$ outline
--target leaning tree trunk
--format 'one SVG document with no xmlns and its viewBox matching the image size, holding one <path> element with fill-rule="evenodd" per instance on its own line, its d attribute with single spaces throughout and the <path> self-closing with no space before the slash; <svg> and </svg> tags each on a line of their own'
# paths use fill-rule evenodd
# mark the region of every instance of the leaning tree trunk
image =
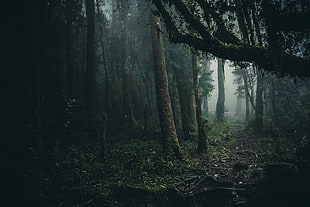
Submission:
<svg viewBox="0 0 310 207">
<path fill-rule="evenodd" d="M 224 81 L 224 63 L 225 61 L 219 58 L 218 59 L 218 98 L 216 106 L 216 110 L 217 120 L 220 122 L 224 121 L 224 116 L 225 98 Z"/>
<path fill-rule="evenodd" d="M 157 98 L 158 106 L 158 110 L 160 122 L 162 133 L 162 139 L 163 149 L 166 153 L 174 155 L 182 159 L 183 154 L 180 148 L 175 126 L 173 118 L 173 114 L 172 110 L 171 101 L 168 89 L 168 81 L 166 67 L 163 45 L 162 32 L 161 27 L 160 18 L 151 14 L 151 30 L 153 53 L 154 69 Z"/>
<path fill-rule="evenodd" d="M 197 149 L 198 153 L 202 153 L 206 151 L 207 149 L 206 140 L 207 142 L 207 137 L 204 124 L 203 122 L 201 106 L 201 101 L 199 95 L 198 75 L 199 70 L 197 64 L 197 57 L 193 53 L 192 58 L 193 78 L 194 94 L 195 96 L 196 116 L 198 128 L 198 145 Z"/>
</svg>

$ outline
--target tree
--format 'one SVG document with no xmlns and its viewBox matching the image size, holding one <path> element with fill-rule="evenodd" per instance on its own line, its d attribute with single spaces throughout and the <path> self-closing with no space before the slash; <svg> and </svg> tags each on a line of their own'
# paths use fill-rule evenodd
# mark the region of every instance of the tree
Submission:
<svg viewBox="0 0 310 207">
<path fill-rule="evenodd" d="M 69 94 L 70 98 L 73 96 L 73 88 L 74 68 L 74 64 L 73 45 L 73 13 L 74 1 L 72 0 L 67 0 L 66 3 L 66 9 L 67 29 L 67 46 L 66 50 L 67 60 L 67 93 Z"/>
<path fill-rule="evenodd" d="M 213 71 L 211 71 L 210 66 L 210 59 L 211 59 L 210 55 L 206 55 L 206 57 L 204 61 L 202 61 L 203 69 L 199 71 L 199 77 L 200 75 L 199 82 L 199 87 L 202 100 L 202 109 L 204 118 L 207 118 L 208 116 L 208 98 L 210 95 L 210 94 L 214 89 L 213 81 L 214 81 L 211 76 Z"/>
<path fill-rule="evenodd" d="M 192 58 L 193 78 L 193 82 L 194 90 L 195 102 L 196 116 L 198 128 L 198 144 L 197 151 L 200 153 L 202 153 L 206 151 L 207 149 L 207 144 L 206 146 L 207 139 L 207 135 L 205 129 L 206 131 L 204 124 L 205 126 L 202 116 L 201 105 L 201 101 L 199 93 L 199 82 L 198 75 L 199 69 L 197 63 L 197 58 L 195 54 L 192 54 Z"/>
<path fill-rule="evenodd" d="M 242 107 L 242 101 L 245 97 L 243 82 L 243 76 L 242 78 L 243 72 L 244 71 L 237 67 L 236 66 L 233 72 L 233 73 L 235 77 L 234 82 L 234 84 L 237 84 L 237 88 L 235 93 L 237 100 L 236 106 L 236 110 L 235 115 L 238 120 L 240 120 L 242 112 L 243 112 Z"/>
<path fill-rule="evenodd" d="M 249 121 L 250 113 L 250 109 L 249 100 L 251 100 L 248 83 L 248 78 L 246 72 L 247 71 L 243 71 L 243 79 L 245 91 L 245 97 L 246 111 L 246 115 L 245 120 L 248 121 Z"/>
<path fill-rule="evenodd" d="M 257 75 L 257 80 L 256 97 L 255 114 L 255 131 L 258 133 L 262 132 L 263 128 L 263 114 L 264 110 L 263 99 L 263 80 L 262 76 L 261 71 L 258 70 L 256 71 Z"/>
<path fill-rule="evenodd" d="M 225 60 L 219 59 L 218 57 L 218 98 L 216 106 L 216 109 L 217 121 L 221 122 L 224 121 L 225 102 L 225 96 L 224 79 L 224 68 Z"/>
<path fill-rule="evenodd" d="M 121 0 L 120 3 L 121 25 L 121 34 L 122 54 L 121 61 L 122 61 L 123 83 L 123 107 L 125 120 L 127 121 L 126 125 L 128 126 L 128 136 L 131 137 L 132 135 L 132 130 L 137 127 L 137 125 L 135 117 L 133 112 L 132 101 L 132 83 L 131 72 L 132 74 L 129 55 L 128 27 L 128 11 L 130 6 L 130 2 L 127 0 Z"/>
<path fill-rule="evenodd" d="M 192 88 L 193 82 L 192 68 L 190 64 L 191 62 L 191 57 L 188 49 L 183 48 L 179 45 L 169 44 L 168 50 L 167 55 L 168 53 L 167 60 L 167 68 L 172 70 L 176 83 L 176 87 L 179 98 L 179 102 L 181 115 L 182 129 L 183 135 L 185 139 L 190 139 L 191 135 L 194 130 L 193 127 L 195 124 L 193 123 L 194 119 L 194 109 L 193 86 Z"/>
<path fill-rule="evenodd" d="M 185 43 L 193 47 L 198 50 L 211 53 L 219 58 L 237 61 L 245 61 L 254 62 L 261 69 L 294 75 L 310 76 L 310 71 L 308 68 L 310 60 L 305 58 L 305 54 L 309 53 L 309 48 L 306 47 L 309 37 L 309 32 L 305 29 L 310 27 L 309 21 L 301 21 L 309 17 L 309 13 L 307 4 L 302 4 L 300 0 L 291 11 L 286 5 L 281 9 L 277 9 L 276 5 L 267 0 L 247 1 L 211 1 L 195 0 L 191 1 L 177 0 L 160 0 L 158 1 L 153 1 L 164 19 L 171 41 L 178 43 Z M 260 35 L 267 31 L 267 38 L 262 40 L 263 45 L 252 44 L 252 40 L 256 40 L 254 36 Z M 295 40 L 290 42 L 289 33 L 297 31 L 304 35 L 291 35 Z M 240 37 L 245 34 L 249 34 L 249 40 L 247 43 Z M 292 19 L 300 22 L 296 25 L 289 20 L 288 16 L 292 16 Z M 286 25 L 280 22 L 282 17 L 288 21 Z M 243 31 L 238 30 L 236 24 L 242 25 Z M 280 38 L 280 36 L 284 44 L 279 44 Z M 285 44 L 285 48 L 280 46 Z"/>
<path fill-rule="evenodd" d="M 107 150 L 106 149 L 107 144 L 106 141 L 107 128 L 108 114 L 110 106 L 110 98 L 109 94 L 110 92 L 109 87 L 110 89 L 110 80 L 109 76 L 107 59 L 106 54 L 103 36 L 103 27 L 100 23 L 99 25 L 100 41 L 101 50 L 102 54 L 102 59 L 104 71 L 105 79 L 105 99 L 103 109 L 101 112 L 101 131 L 100 136 L 102 140 L 102 146 L 101 150 L 102 156 L 105 156 Z M 102 20 L 104 18 L 100 10 L 99 0 L 96 0 L 96 7 L 98 18 L 98 19 Z"/>
<path fill-rule="evenodd" d="M 156 90 L 159 116 L 162 133 L 162 139 L 163 149 L 166 153 L 174 155 L 182 159 L 183 154 L 180 147 L 173 118 L 173 114 L 172 110 L 171 101 L 168 88 L 168 83 L 166 67 L 165 58 L 163 48 L 163 43 L 161 25 L 160 18 L 157 16 L 151 14 L 151 29 L 152 41 L 153 53 L 154 67 Z"/>
<path fill-rule="evenodd" d="M 87 42 L 86 65 L 86 81 L 85 98 L 84 103 L 85 101 L 86 111 L 86 119 L 85 119 L 88 133 L 89 132 L 94 133 L 96 121 L 96 94 L 97 89 L 96 88 L 96 78 L 95 55 L 96 48 L 95 41 L 95 5 L 94 0 L 87 0 L 86 3 L 87 26 Z"/>
</svg>

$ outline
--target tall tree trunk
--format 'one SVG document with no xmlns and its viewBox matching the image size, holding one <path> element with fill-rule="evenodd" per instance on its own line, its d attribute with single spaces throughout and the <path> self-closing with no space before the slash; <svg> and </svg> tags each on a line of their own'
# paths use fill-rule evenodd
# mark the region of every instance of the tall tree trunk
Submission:
<svg viewBox="0 0 310 207">
<path fill-rule="evenodd" d="M 256 96 L 256 100 L 255 117 L 255 131 L 258 133 L 262 132 L 263 128 L 263 109 L 264 111 L 263 102 L 263 96 L 262 98 L 263 92 L 263 82 L 262 75 L 260 71 L 261 70 L 256 70 L 257 76 L 257 81 Z"/>
<path fill-rule="evenodd" d="M 207 139 L 207 135 L 205 129 L 204 123 L 203 122 L 201 106 L 201 102 L 199 94 L 198 75 L 199 70 L 197 64 L 197 57 L 193 53 L 192 58 L 193 78 L 194 94 L 195 98 L 196 116 L 198 128 L 198 144 L 197 151 L 200 153 L 202 153 L 206 151 L 207 149 L 207 144 L 206 146 Z"/>
<path fill-rule="evenodd" d="M 176 85 L 177 91 L 179 95 L 179 100 L 181 116 L 182 128 L 183 135 L 185 139 L 190 139 L 191 137 L 191 133 L 193 132 L 192 125 L 192 113 L 191 115 L 192 110 L 191 109 L 193 104 L 192 101 L 191 89 L 188 88 L 187 84 L 184 84 L 184 81 L 182 81 L 180 76 L 185 75 L 180 73 L 182 71 L 178 71 L 176 67 L 172 65 L 174 75 L 176 80 Z M 172 53 L 171 56 L 176 63 L 177 60 L 175 57 L 176 54 Z M 187 83 L 191 81 L 186 81 Z"/>
<path fill-rule="evenodd" d="M 127 111 L 129 106 L 130 107 L 131 105 L 131 93 L 130 84 L 131 86 L 130 75 L 131 71 L 130 70 L 129 56 L 128 29 L 128 12 L 129 6 L 127 1 L 125 0 L 121 0 L 121 23 L 122 21 L 121 28 L 121 40 L 122 48 L 121 55 L 122 53 L 121 59 L 122 63 L 123 81 L 123 108 L 125 116 L 128 116 Z"/>
<path fill-rule="evenodd" d="M 206 120 L 207 119 L 209 111 L 207 110 L 209 110 L 208 97 L 207 96 L 203 96 L 202 99 L 202 106 L 203 116 Z"/>
<path fill-rule="evenodd" d="M 180 158 L 183 158 L 183 154 L 180 147 L 173 118 L 173 114 L 172 110 L 171 101 L 168 89 L 168 81 L 166 67 L 163 45 L 162 33 L 161 26 L 160 17 L 154 16 L 151 12 L 150 20 L 151 18 L 151 31 L 153 52 L 154 70 L 155 76 L 156 90 L 159 116 L 162 133 L 162 139 L 163 149 L 166 153 L 175 155 Z"/>
<path fill-rule="evenodd" d="M 209 94 L 204 94 L 202 98 L 202 109 L 204 118 L 207 119 L 208 117 L 209 110 L 208 97 Z M 210 61 L 208 56 L 207 55 L 205 59 L 206 63 L 206 67 L 204 69 L 205 71 L 208 75 L 211 74 Z"/>
<path fill-rule="evenodd" d="M 183 134 L 185 139 L 190 139 L 191 137 L 192 130 L 191 121 L 190 100 L 191 96 L 183 96 L 186 95 L 182 92 L 185 90 L 181 90 L 180 83 L 176 84 L 178 85 L 179 99 L 181 112 L 182 130 Z"/>
<path fill-rule="evenodd" d="M 101 153 L 104 157 L 106 153 L 106 143 L 107 125 L 108 115 L 110 104 L 110 95 L 109 97 L 110 89 L 110 84 L 109 80 L 110 80 L 109 76 L 108 67 L 107 61 L 105 48 L 104 45 L 103 33 L 103 29 L 101 24 L 99 24 L 100 39 L 100 43 L 102 52 L 102 58 L 105 76 L 105 97 L 104 104 L 105 102 L 104 108 L 101 114 L 101 132 L 102 148 Z M 97 12 L 98 16 L 100 13 L 100 9 L 99 0 L 96 0 L 96 4 Z"/>
<path fill-rule="evenodd" d="M 250 111 L 249 106 L 250 108 L 249 103 L 249 92 L 248 79 L 245 71 L 244 70 L 245 69 L 241 69 L 243 70 L 243 77 L 242 75 L 243 78 L 245 90 L 245 102 L 246 110 L 245 108 L 246 112 L 245 110 L 246 114 L 245 121 L 249 121 L 249 117 Z"/>
<path fill-rule="evenodd" d="M 38 153 L 38 157 L 40 161 L 41 157 L 42 149 L 43 142 L 42 144 L 42 125 L 41 98 L 41 85 L 40 56 L 40 52 L 39 21 L 40 17 L 39 12 L 41 8 L 39 1 L 36 1 L 34 10 L 35 10 L 34 14 L 33 15 L 34 24 L 33 31 L 33 52 L 34 62 L 33 60 L 34 75 L 33 79 L 36 80 L 32 83 L 34 83 L 34 92 L 35 100 L 34 109 L 35 126 L 35 131 L 34 133 L 37 140 L 36 139 L 35 145 L 35 149 Z"/>
<path fill-rule="evenodd" d="M 74 69 L 74 64 L 73 45 L 73 37 L 72 26 L 73 20 L 72 22 L 73 16 L 73 10 L 74 0 L 67 0 L 66 4 L 66 8 L 67 12 L 66 11 L 67 27 L 67 35 L 66 39 L 67 43 L 66 53 L 67 57 L 67 88 L 67 92 L 70 98 L 72 98 L 73 94 L 73 89 Z"/>
<path fill-rule="evenodd" d="M 242 106 L 242 97 L 238 95 L 237 97 L 236 110 L 236 116 L 239 116 L 241 114 Z"/>
<path fill-rule="evenodd" d="M 278 112 L 278 108 L 276 103 L 277 95 L 276 90 L 277 90 L 275 86 L 276 86 L 276 84 L 275 79 L 272 79 L 271 82 L 271 97 L 270 99 L 273 113 L 272 118 L 273 122 L 277 124 L 279 123 Z"/>
<path fill-rule="evenodd" d="M 122 28 L 121 32 L 122 34 L 121 38 L 122 46 L 122 61 L 123 83 L 123 105 L 124 115 L 128 129 L 128 134 L 129 138 L 131 138 L 133 130 L 137 127 L 137 122 L 134 115 L 133 111 L 132 102 L 132 87 L 131 72 L 131 68 L 129 60 L 129 51 L 128 30 L 128 16 L 129 4 L 127 0 L 121 0 L 121 16 Z"/>
<path fill-rule="evenodd" d="M 94 0 L 86 0 L 86 4 L 87 26 L 87 43 L 86 66 L 86 81 L 85 100 L 84 100 L 86 108 L 86 120 L 85 118 L 87 130 L 90 133 L 95 133 L 95 128 L 96 120 L 95 122 L 96 114 L 96 81 L 95 74 L 96 76 L 95 61 L 95 7 Z"/>
<path fill-rule="evenodd" d="M 225 100 L 225 96 L 224 81 L 224 68 L 225 60 L 218 58 L 218 98 L 216 106 L 216 109 L 217 121 L 221 121 L 220 122 L 224 121 Z"/>
<path fill-rule="evenodd" d="M 183 138 L 182 122 L 181 113 L 181 107 L 179 103 L 180 103 L 180 96 L 177 89 L 176 77 L 174 73 L 173 75 L 168 73 L 168 78 L 169 92 L 171 99 L 171 104 L 173 113 L 174 121 L 177 132 L 178 138 L 181 139 Z"/>
</svg>

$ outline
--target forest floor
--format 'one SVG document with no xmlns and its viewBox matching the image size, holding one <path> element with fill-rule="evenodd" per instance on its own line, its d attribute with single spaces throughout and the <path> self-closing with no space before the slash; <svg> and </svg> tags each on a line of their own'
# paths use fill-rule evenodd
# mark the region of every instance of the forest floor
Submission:
<svg viewBox="0 0 310 207">
<path fill-rule="evenodd" d="M 100 145 L 96 143 L 82 147 L 72 146 L 59 157 L 55 157 L 53 166 L 44 172 L 41 177 L 39 191 L 43 206 L 181 206 L 290 206 L 303 201 L 309 184 L 310 168 L 309 162 L 303 154 L 309 151 L 303 151 L 307 139 L 299 134 L 289 134 L 273 136 L 255 135 L 238 124 L 224 123 L 212 123 L 208 133 L 208 152 L 202 155 L 196 153 L 196 140 L 181 141 L 181 145 L 186 157 L 185 161 L 178 160 L 161 153 L 161 146 L 158 139 L 142 137 L 109 145 L 106 156 L 102 159 Z"/>
</svg>

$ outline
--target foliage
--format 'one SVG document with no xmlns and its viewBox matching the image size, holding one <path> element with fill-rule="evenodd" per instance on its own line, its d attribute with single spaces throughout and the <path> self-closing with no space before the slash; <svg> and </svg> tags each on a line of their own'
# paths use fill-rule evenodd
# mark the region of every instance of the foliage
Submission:
<svg viewBox="0 0 310 207">
<path fill-rule="evenodd" d="M 204 52 L 213 54 L 220 58 L 237 61 L 244 61 L 253 62 L 261 68 L 271 71 L 280 71 L 287 74 L 310 76 L 306 69 L 309 61 L 306 57 L 308 53 L 307 47 L 309 32 L 304 29 L 304 27 L 310 27 L 302 20 L 309 17 L 309 4 L 303 4 L 300 0 L 298 6 L 292 6 L 288 0 L 280 4 L 276 2 L 264 1 L 249 2 L 241 1 L 185 1 L 181 0 L 173 1 L 163 1 L 153 1 L 163 18 L 167 27 L 170 40 L 176 43 L 184 43 Z M 303 35 L 295 35 L 292 42 L 287 38 L 288 34 L 292 33 L 296 34 L 296 31 Z M 297 66 L 298 70 L 293 70 L 294 66 Z M 301 23 L 295 25 L 295 21 Z M 286 38 L 288 41 L 282 41 Z M 286 21 L 282 21 L 283 17 Z"/>
<path fill-rule="evenodd" d="M 266 73 L 264 77 L 266 81 L 265 82 L 265 99 L 270 103 L 266 105 L 266 119 L 270 121 L 266 126 L 266 131 L 276 128 L 283 133 L 302 132 L 307 132 L 310 121 L 309 112 L 310 107 L 309 103 L 310 97 L 308 80 L 304 80 L 297 78 L 293 79 L 289 77 L 283 77 L 279 78 L 272 74 Z"/>
</svg>

